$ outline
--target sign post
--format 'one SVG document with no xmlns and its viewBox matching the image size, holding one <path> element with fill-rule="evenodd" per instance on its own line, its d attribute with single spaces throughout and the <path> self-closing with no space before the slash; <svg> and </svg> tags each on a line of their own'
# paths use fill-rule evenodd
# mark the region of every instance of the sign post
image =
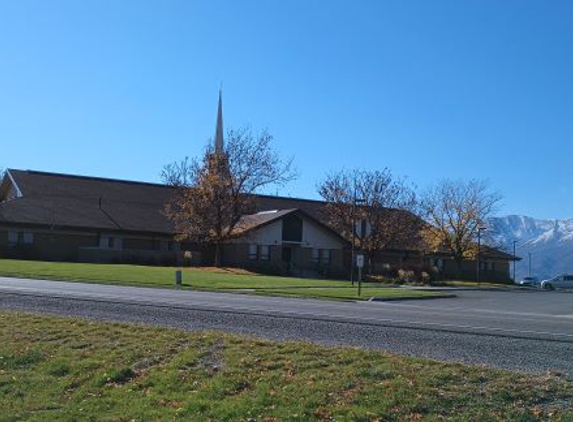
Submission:
<svg viewBox="0 0 573 422">
<path fill-rule="evenodd" d="M 359 254 L 357 255 L 356 256 L 356 265 L 358 269 L 358 296 L 362 295 L 361 294 L 361 285 L 362 273 L 362 269 L 364 266 L 364 256 L 363 254 Z"/>
</svg>

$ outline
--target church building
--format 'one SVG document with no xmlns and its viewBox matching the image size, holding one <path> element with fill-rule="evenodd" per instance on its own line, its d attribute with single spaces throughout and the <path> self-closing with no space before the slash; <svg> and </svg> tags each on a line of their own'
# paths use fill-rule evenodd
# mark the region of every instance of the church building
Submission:
<svg viewBox="0 0 573 422">
<path fill-rule="evenodd" d="M 175 195 L 176 189 L 168 185 L 27 170 L 8 169 L 0 187 L 0 258 L 32 259 L 54 261 L 105 263 L 128 263 L 152 265 L 212 265 L 214 252 L 209 248 L 186 242 L 179 243 L 174 240 L 177 233 L 174 224 L 164 215 L 165 206 Z M 238 236 L 223 247 L 222 265 L 258 269 L 265 272 L 306 276 L 344 277 L 350 270 L 350 242 L 329 226 L 325 211 L 325 202 L 319 201 L 258 194 L 255 198 L 256 212 L 242 217 Z M 426 262 L 439 265 L 446 278 L 449 267 L 453 271 L 452 260 L 445 254 L 425 258 L 419 249 L 411 245 L 402 245 L 376 255 L 375 269 L 390 265 L 397 267 L 409 261 Z M 482 259 L 487 269 L 484 277 L 501 280 L 509 280 L 509 263 L 515 257 L 496 250 L 487 248 Z M 222 102 L 219 98 L 214 150 L 218 154 L 224 154 L 223 121 Z"/>
</svg>

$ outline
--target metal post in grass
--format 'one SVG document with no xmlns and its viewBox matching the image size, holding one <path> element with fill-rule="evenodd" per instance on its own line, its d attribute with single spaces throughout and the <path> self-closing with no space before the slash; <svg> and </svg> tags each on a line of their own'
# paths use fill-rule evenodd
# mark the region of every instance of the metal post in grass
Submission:
<svg viewBox="0 0 573 422">
<path fill-rule="evenodd" d="M 356 265 L 358 269 L 358 296 L 362 295 L 361 294 L 362 271 L 362 269 L 364 265 L 364 255 L 359 253 L 356 257 Z"/>
<path fill-rule="evenodd" d="M 484 231 L 488 229 L 485 227 L 478 227 L 477 232 L 477 236 L 478 240 L 477 245 L 477 257 L 476 280 L 478 284 L 480 283 L 481 267 L 481 236 L 482 231 Z"/>
<path fill-rule="evenodd" d="M 352 216 L 352 223 L 351 246 L 351 259 L 350 278 L 352 286 L 354 286 L 354 270 L 355 252 L 356 226 L 356 186 L 355 189 L 353 201 Z"/>
<path fill-rule="evenodd" d="M 351 245 L 351 262 L 350 277 L 352 286 L 354 286 L 354 274 L 355 256 L 356 228 L 356 209 L 357 205 L 361 205 L 365 203 L 365 199 L 361 198 L 357 198 L 356 193 L 356 183 L 355 183 L 353 200 L 352 209 L 352 222 Z M 362 231 L 362 225 L 361 227 L 360 241 L 362 238 L 363 234 Z"/>
<path fill-rule="evenodd" d="M 176 288 L 181 288 L 182 282 L 182 271 L 180 270 L 176 270 L 175 273 L 175 282 Z"/>
<path fill-rule="evenodd" d="M 517 282 L 516 275 L 516 245 L 517 241 L 515 240 L 513 240 L 513 263 L 512 261 L 513 267 L 513 280 L 515 284 Z"/>
</svg>

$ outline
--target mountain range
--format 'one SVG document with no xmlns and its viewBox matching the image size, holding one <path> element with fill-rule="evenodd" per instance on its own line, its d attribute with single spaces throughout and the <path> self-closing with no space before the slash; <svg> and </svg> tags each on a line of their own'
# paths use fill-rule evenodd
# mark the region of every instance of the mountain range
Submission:
<svg viewBox="0 0 573 422">
<path fill-rule="evenodd" d="M 518 279 L 529 275 L 529 262 L 531 253 L 531 275 L 536 276 L 541 279 L 565 273 L 573 273 L 573 219 L 554 219 L 548 220 L 516 215 L 512 215 L 504 217 L 494 217 L 489 220 L 487 242 L 491 245 L 511 253 L 513 252 L 513 242 L 516 241 L 516 255 L 523 259 L 516 264 L 516 275 Z"/>
</svg>

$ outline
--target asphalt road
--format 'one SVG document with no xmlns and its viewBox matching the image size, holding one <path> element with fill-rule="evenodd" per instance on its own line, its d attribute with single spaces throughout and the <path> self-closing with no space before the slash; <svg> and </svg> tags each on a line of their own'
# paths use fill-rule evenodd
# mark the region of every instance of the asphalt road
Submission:
<svg viewBox="0 0 573 422">
<path fill-rule="evenodd" d="M 306 299 L 276 298 L 237 294 L 201 292 L 6 278 L 0 278 L 0 308 L 85 317 L 98 320 L 136 322 L 181 328 L 187 330 L 214 329 L 284 340 L 303 339 L 324 344 L 349 345 L 435 359 L 487 365 L 533 373 L 560 372 L 573 379 L 573 294 L 564 292 L 520 291 L 457 291 L 458 298 L 392 302 L 334 302 Z"/>
</svg>

